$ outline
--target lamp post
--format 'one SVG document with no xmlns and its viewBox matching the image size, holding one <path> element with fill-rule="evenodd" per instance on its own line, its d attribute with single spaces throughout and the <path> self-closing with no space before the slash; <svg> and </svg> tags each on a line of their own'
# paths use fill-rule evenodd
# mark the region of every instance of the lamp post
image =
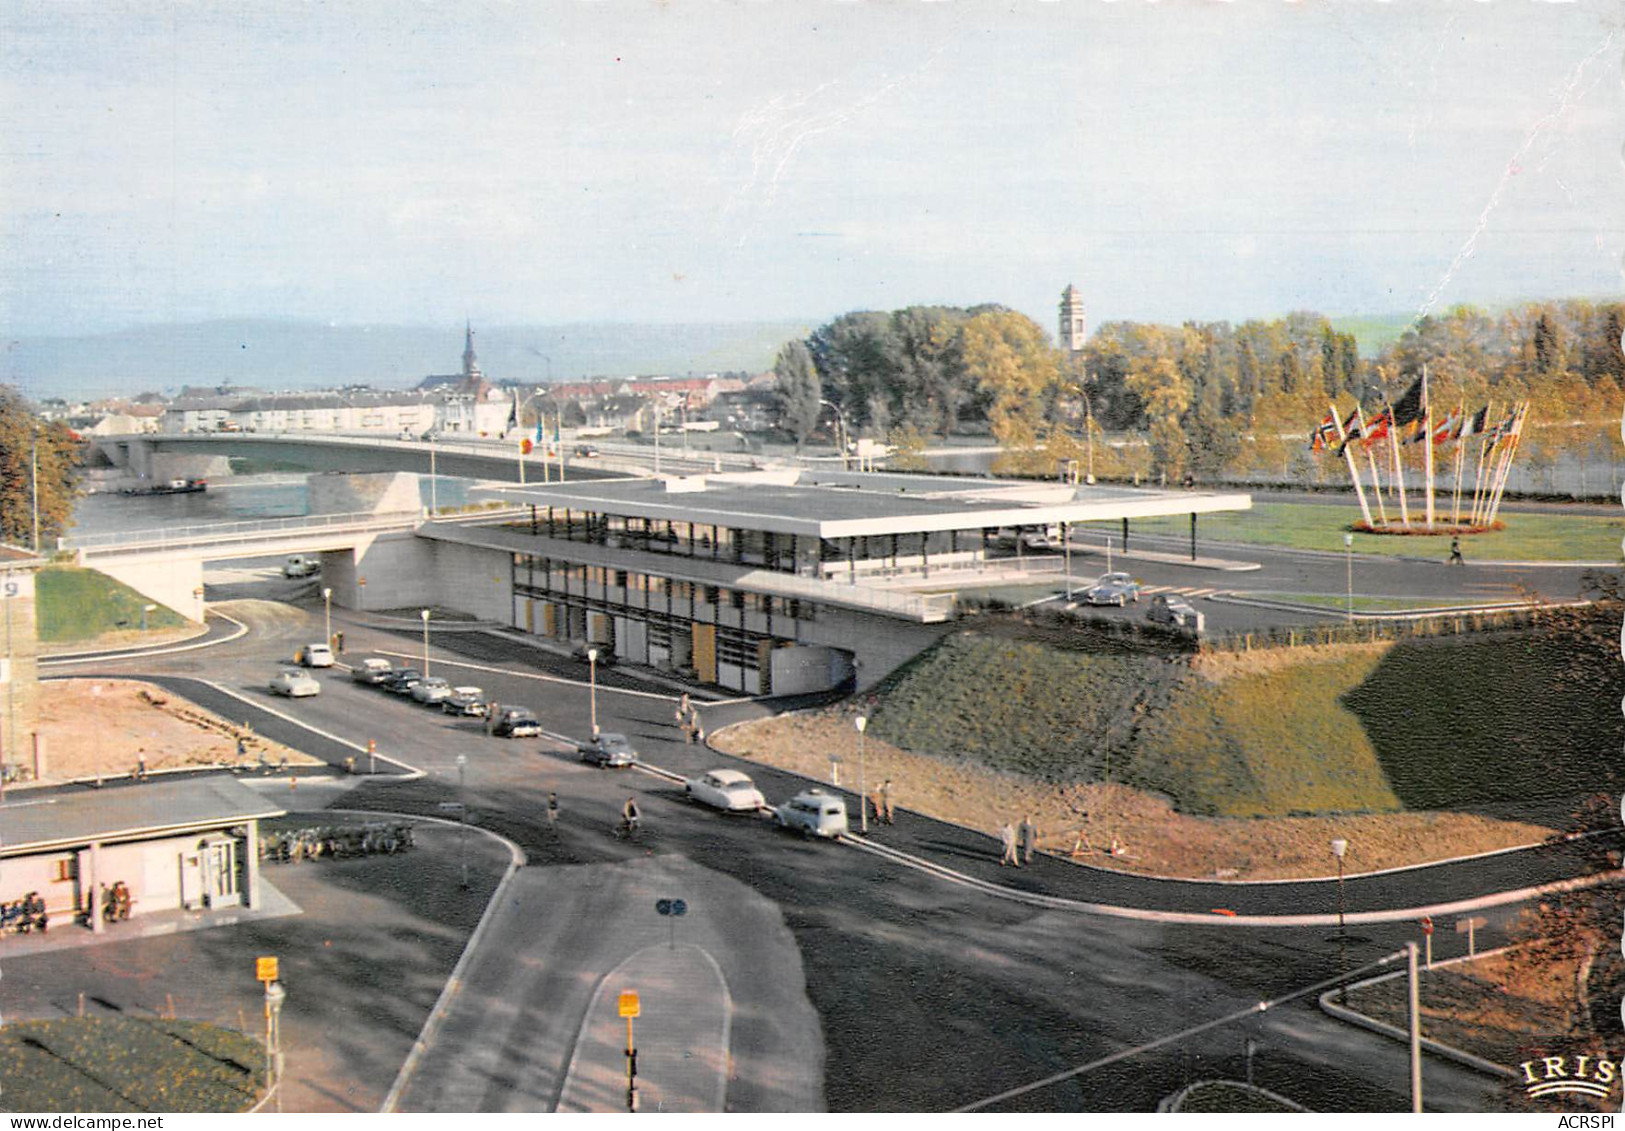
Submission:
<svg viewBox="0 0 1625 1131">
<path fill-rule="evenodd" d="M 461 887 L 465 890 L 469 888 L 468 860 L 466 850 L 466 830 L 467 826 L 466 815 L 467 811 L 465 785 L 465 772 L 468 759 L 465 754 L 457 754 L 455 761 L 458 773 L 460 810 L 459 819 L 459 851 L 461 866 Z"/>
<path fill-rule="evenodd" d="M 1330 841 L 1330 848 L 1337 861 L 1338 875 L 1338 932 L 1340 976 L 1347 975 L 1347 941 L 1345 917 L 1344 878 L 1344 859 L 1348 846 L 1347 839 L 1335 838 Z M 1346 985 L 1339 983 L 1339 1002 L 1346 1001 Z"/>
<path fill-rule="evenodd" d="M 835 412 L 837 419 L 837 444 L 844 471 L 848 468 L 847 444 L 850 431 L 841 408 L 829 400 L 821 399 L 819 405 L 829 407 Z"/>
<path fill-rule="evenodd" d="M 430 610 L 426 608 L 419 611 L 423 626 L 423 646 L 424 652 L 423 673 L 426 678 L 430 673 L 429 650 L 429 632 Z"/>
<path fill-rule="evenodd" d="M 1071 601 L 1073 594 L 1070 548 L 1070 535 L 1068 523 L 1061 523 L 1060 527 L 1064 558 L 1064 568 L 1066 577 L 1065 585 L 1066 600 Z"/>
<path fill-rule="evenodd" d="M 325 638 L 330 647 L 333 639 L 331 625 L 331 606 L 332 588 L 325 587 L 321 590 L 324 601 L 324 616 Z"/>
<path fill-rule="evenodd" d="M 438 510 L 437 491 L 436 450 L 436 442 L 434 437 L 431 433 L 429 440 L 429 450 L 431 497 L 430 512 L 432 516 Z"/>
<path fill-rule="evenodd" d="M 867 833 L 867 802 L 865 760 L 865 734 L 868 720 L 866 716 L 860 715 L 855 718 L 855 726 L 859 734 L 859 783 L 860 827 L 862 832 Z"/>
<path fill-rule="evenodd" d="M 590 697 L 590 717 L 592 738 L 597 739 L 599 734 L 596 712 L 596 661 L 598 657 L 598 650 L 590 647 L 587 652 L 589 663 Z"/>
<path fill-rule="evenodd" d="M 1352 587 L 1352 547 L 1353 537 L 1352 533 L 1345 533 L 1343 537 L 1346 555 L 1347 575 L 1347 621 L 1352 624 L 1354 617 L 1354 609 Z"/>
<path fill-rule="evenodd" d="M 283 1057 L 280 1045 L 280 1011 L 287 995 L 285 989 L 279 981 L 268 981 L 265 988 L 265 1012 L 267 1028 L 266 1051 L 268 1085 L 277 1094 L 277 1110 L 282 1111 L 281 1097 L 279 1089 L 283 1066 Z"/>
</svg>

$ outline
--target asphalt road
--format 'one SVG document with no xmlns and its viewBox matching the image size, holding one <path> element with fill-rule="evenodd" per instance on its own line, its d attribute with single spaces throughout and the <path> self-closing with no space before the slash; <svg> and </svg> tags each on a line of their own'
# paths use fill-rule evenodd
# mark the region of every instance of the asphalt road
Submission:
<svg viewBox="0 0 1625 1131">
<path fill-rule="evenodd" d="M 858 851 L 777 834 L 760 819 L 721 816 L 691 806 L 674 786 L 643 773 L 590 770 L 562 742 L 489 739 L 477 723 L 456 721 L 328 673 L 321 697 L 289 703 L 260 691 L 272 671 L 320 622 L 320 609 L 258 620 L 250 637 L 211 649 L 106 665 L 108 671 L 142 671 L 206 678 L 354 743 L 376 738 L 380 750 L 425 771 L 421 780 L 370 779 L 345 798 L 344 805 L 429 813 L 458 793 L 455 756 L 467 755 L 466 797 L 473 819 L 521 843 L 535 867 L 608 864 L 645 854 L 680 855 L 746 886 L 779 908 L 801 954 L 807 994 L 821 1021 L 825 1046 L 824 1098 L 832 1110 L 944 1110 L 1336 974 L 1341 950 L 1328 928 L 1253 928 L 1155 923 L 1029 907 L 900 867 Z M 1038 1110 L 1146 1110 L 1191 1079 L 1240 1073 L 1243 1041 L 1260 1041 L 1256 1081 L 1321 1110 L 1400 1110 L 1406 1105 L 1403 1049 L 1330 1020 L 1302 1001 L 1184 1044 L 1029 1095 L 1016 1107 Z M 1335 885 L 1236 887 L 1135 880 L 1048 861 L 1018 874 L 998 869 L 987 838 L 907 814 L 880 838 L 970 873 L 1095 901 L 1134 900 L 1188 910 L 1334 909 Z M 448 635 L 430 648 L 437 675 L 461 671 L 503 701 L 535 707 L 549 730 L 565 736 L 588 733 L 590 708 L 586 688 L 559 680 L 555 659 L 531 668 L 523 644 L 481 642 L 477 660 L 452 654 L 460 638 Z M 599 688 L 599 725 L 628 733 L 649 760 L 688 774 L 730 760 L 679 740 L 666 691 Z M 1504 880 L 1501 859 L 1470 866 L 1351 881 L 1345 892 L 1351 909 L 1464 894 L 1463 884 Z M 1499 1106 L 1495 1081 L 1431 1058 L 1425 1067 L 1430 1108 L 1492 1111 Z M 1411 924 L 1359 927 L 1346 959 L 1355 965 L 1417 938 Z M 415 653 L 401 638 L 341 619 L 351 659 L 369 650 Z M 631 793 L 640 797 L 649 827 L 641 843 L 629 845 L 610 834 L 619 805 Z M 799 778 L 751 767 L 772 802 L 802 787 Z M 564 799 L 560 829 L 547 830 L 543 807 L 551 789 Z M 1511 910 L 1501 909 L 1480 937 L 1480 946 L 1499 941 Z M 574 961 L 591 962 L 591 935 L 572 943 Z M 760 706 L 715 707 L 707 725 Z M 1440 958 L 1460 944 L 1450 936 L 1440 939 Z M 454 660 L 507 671 L 452 668 Z M 1561 861 L 1528 866 L 1559 872 Z"/>
</svg>

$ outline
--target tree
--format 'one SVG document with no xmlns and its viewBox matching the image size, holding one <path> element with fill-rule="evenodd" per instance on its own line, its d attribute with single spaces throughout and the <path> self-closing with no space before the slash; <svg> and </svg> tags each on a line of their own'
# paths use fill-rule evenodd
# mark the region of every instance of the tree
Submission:
<svg viewBox="0 0 1625 1131">
<path fill-rule="evenodd" d="M 34 531 L 34 481 L 37 473 L 38 525 L 41 546 L 46 545 L 70 525 L 79 490 L 74 473 L 80 461 L 82 444 L 62 422 L 41 422 L 17 390 L 0 385 L 0 542 L 32 546 Z"/>
<path fill-rule="evenodd" d="M 816 427 L 822 396 L 822 388 L 809 350 L 802 341 L 794 340 L 787 343 L 780 352 L 774 366 L 776 395 L 778 402 L 780 427 L 789 433 L 798 447 L 806 441 Z"/>
<path fill-rule="evenodd" d="M 1025 315 L 1005 310 L 993 310 L 977 315 L 964 325 L 963 346 L 966 370 L 992 398 L 989 418 L 994 437 L 1004 451 L 994 470 L 1039 471 L 1043 458 L 1039 453 L 1047 426 L 1044 411 L 1061 379 L 1060 355 L 1050 344 L 1046 332 Z"/>
</svg>

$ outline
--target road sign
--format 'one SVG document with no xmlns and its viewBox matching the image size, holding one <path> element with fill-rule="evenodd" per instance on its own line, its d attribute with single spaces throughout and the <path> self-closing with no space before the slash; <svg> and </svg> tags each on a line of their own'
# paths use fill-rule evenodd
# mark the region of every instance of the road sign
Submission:
<svg viewBox="0 0 1625 1131">
<path fill-rule="evenodd" d="M 686 912 L 686 902 L 681 899 L 672 900 L 671 911 L 672 916 L 683 916 Z"/>
<path fill-rule="evenodd" d="M 618 1013 L 621 1018 L 634 1018 L 640 1016 L 640 1000 L 637 992 L 628 990 L 620 992 L 618 1002 Z"/>
<path fill-rule="evenodd" d="M 670 899 L 659 899 L 656 904 L 657 913 L 663 916 L 671 914 L 672 905 Z"/>
<path fill-rule="evenodd" d="M 1489 924 L 1487 918 L 1480 916 L 1469 916 L 1456 920 L 1456 933 L 1470 933 Z"/>
<path fill-rule="evenodd" d="M 1434 923 L 1431 917 L 1425 916 L 1420 920 L 1420 925 L 1422 930 L 1425 935 L 1431 935 L 1434 931 Z"/>
<path fill-rule="evenodd" d="M 681 916 L 685 914 L 687 909 L 686 902 L 678 897 L 674 899 L 661 899 L 656 902 L 657 913 L 662 916 Z"/>
<path fill-rule="evenodd" d="M 278 958 L 274 956 L 262 956 L 256 958 L 256 979 L 268 983 L 276 981 L 278 977 Z"/>
</svg>

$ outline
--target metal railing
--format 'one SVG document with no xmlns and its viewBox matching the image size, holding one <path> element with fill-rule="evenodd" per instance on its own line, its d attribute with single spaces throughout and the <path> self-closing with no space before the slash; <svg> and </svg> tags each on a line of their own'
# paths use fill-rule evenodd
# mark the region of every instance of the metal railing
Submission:
<svg viewBox="0 0 1625 1131">
<path fill-rule="evenodd" d="M 275 534 L 339 530 L 416 527 L 423 519 L 423 511 L 415 509 L 408 511 L 325 514 L 153 528 L 60 538 L 58 549 L 91 553 L 125 552 L 130 550 L 176 548 L 194 545 L 251 541 Z"/>
</svg>

